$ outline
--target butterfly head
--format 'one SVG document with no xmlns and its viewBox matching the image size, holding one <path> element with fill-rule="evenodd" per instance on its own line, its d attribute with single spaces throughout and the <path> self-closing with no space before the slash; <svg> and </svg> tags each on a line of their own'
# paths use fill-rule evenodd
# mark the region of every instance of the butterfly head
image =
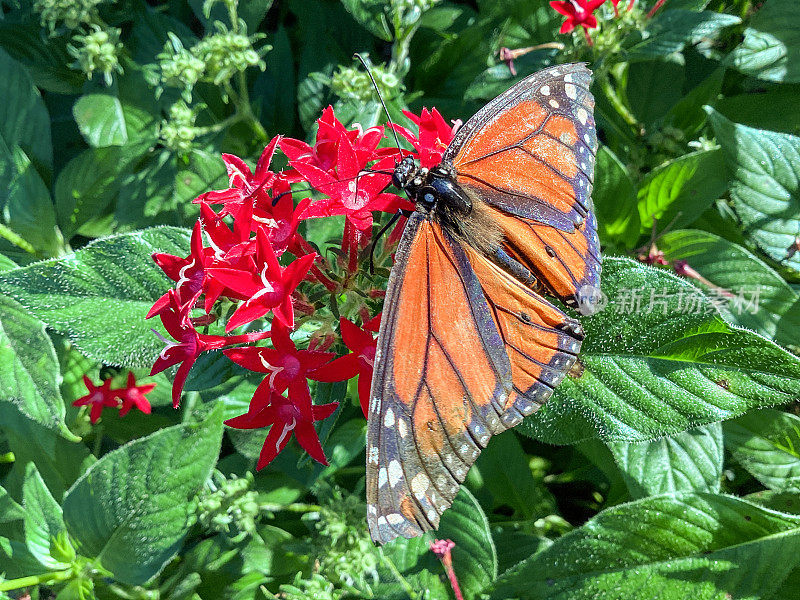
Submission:
<svg viewBox="0 0 800 600">
<path fill-rule="evenodd" d="M 392 180 L 394 186 L 404 191 L 408 192 L 413 180 L 417 177 L 419 170 L 420 170 L 414 158 L 410 156 L 406 156 L 401 161 L 397 162 L 393 173 Z"/>
</svg>

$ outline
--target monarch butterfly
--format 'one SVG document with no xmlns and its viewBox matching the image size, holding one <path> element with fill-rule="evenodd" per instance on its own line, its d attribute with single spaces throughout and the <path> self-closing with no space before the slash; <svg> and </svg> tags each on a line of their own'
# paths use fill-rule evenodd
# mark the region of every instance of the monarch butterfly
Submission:
<svg viewBox="0 0 800 600">
<path fill-rule="evenodd" d="M 576 361 L 584 333 L 579 323 L 539 295 L 544 291 L 573 306 L 582 287 L 599 286 L 601 258 L 591 197 L 596 141 L 590 71 L 580 63 L 552 67 L 527 77 L 483 107 L 456 134 L 438 165 L 427 171 L 408 156 L 397 162 L 392 181 L 415 202 L 398 248 L 389 281 L 377 344 L 368 417 L 366 482 L 369 533 L 376 543 L 386 543 L 398 536 L 409 538 L 438 527 L 441 514 L 450 506 L 469 469 L 492 435 L 512 427 L 540 407 Z"/>
</svg>

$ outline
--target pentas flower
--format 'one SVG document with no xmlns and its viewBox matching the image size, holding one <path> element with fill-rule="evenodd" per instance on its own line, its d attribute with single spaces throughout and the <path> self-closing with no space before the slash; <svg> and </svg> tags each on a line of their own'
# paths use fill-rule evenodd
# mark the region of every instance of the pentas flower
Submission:
<svg viewBox="0 0 800 600">
<path fill-rule="evenodd" d="M 134 406 L 145 414 L 151 414 L 151 405 L 145 396 L 155 388 L 157 384 L 136 385 L 135 377 L 132 372 L 129 372 L 127 378 L 127 385 L 123 388 L 115 390 L 117 396 L 122 402 L 119 413 L 121 417 L 126 415 Z"/>
<path fill-rule="evenodd" d="M 551 1 L 550 6 L 558 12 L 567 17 L 560 29 L 559 33 L 568 33 L 572 31 L 578 26 L 583 27 L 585 36 L 588 44 L 591 45 L 592 41 L 588 31 L 598 27 L 597 18 L 592 14 L 606 0 L 565 0 L 561 1 Z"/>
<path fill-rule="evenodd" d="M 317 254 L 310 254 L 300 257 L 284 268 L 280 264 L 264 229 L 259 229 L 256 238 L 256 251 L 254 257 L 248 257 L 247 264 L 239 268 L 213 267 L 209 269 L 209 274 L 227 287 L 247 298 L 227 321 L 226 332 L 259 318 L 272 311 L 276 319 L 291 329 L 294 324 L 294 314 L 292 306 L 291 294 L 307 274 Z"/>
<path fill-rule="evenodd" d="M 367 416 L 377 340 L 375 336 L 380 326 L 380 313 L 360 327 L 343 318 L 339 319 L 343 343 L 350 349 L 351 353 L 334 360 L 311 372 L 309 376 L 318 381 L 327 382 L 347 380 L 358 375 L 358 390 L 360 403 L 363 413 Z"/>
<path fill-rule="evenodd" d="M 198 333 L 190 317 L 191 305 L 181 303 L 175 290 L 169 290 L 169 309 L 160 312 L 159 316 L 166 330 L 175 341 L 170 341 L 162 337 L 157 331 L 153 330 L 166 344 L 153 366 L 150 374 L 154 375 L 176 364 L 180 364 L 173 383 L 172 394 L 173 406 L 177 408 L 185 381 L 192 366 L 203 352 L 222 348 L 226 346 L 252 342 L 269 336 L 269 332 L 261 332 L 230 336 L 207 335 Z"/>
<path fill-rule="evenodd" d="M 256 166 L 254 174 L 243 160 L 233 155 L 223 153 L 222 158 L 225 163 L 231 188 L 224 190 L 206 192 L 197 197 L 193 203 L 223 204 L 220 216 L 231 214 L 236 218 L 239 210 L 245 203 L 253 204 L 254 197 L 267 196 L 266 192 L 275 182 L 277 175 L 268 169 L 276 147 L 281 141 L 283 136 L 275 136 L 265 148 Z"/>
<path fill-rule="evenodd" d="M 420 117 L 408 111 L 404 111 L 405 115 L 418 126 L 418 135 L 414 135 L 409 129 L 395 124 L 395 130 L 411 143 L 419 158 L 421 167 L 430 168 L 439 164 L 447 147 L 452 140 L 460 124 L 460 120 L 453 125 L 449 125 L 435 107 L 429 112 L 427 108 L 423 108 Z"/>
<path fill-rule="evenodd" d="M 101 386 L 95 386 L 89 377 L 84 375 L 83 380 L 88 391 L 87 395 L 81 397 L 73 402 L 73 406 L 90 406 L 90 420 L 92 424 L 95 424 L 101 416 L 103 409 L 107 407 L 117 407 L 119 404 L 116 391 L 110 388 L 112 382 L 111 378 L 105 379 Z"/>
<path fill-rule="evenodd" d="M 335 357 L 333 353 L 309 350 L 298 350 L 289 335 L 289 330 L 276 319 L 272 324 L 271 333 L 272 348 L 258 347 L 249 347 L 224 350 L 225 355 L 236 363 L 254 372 L 270 373 L 261 385 L 279 393 L 289 389 L 288 398 L 299 407 L 305 418 L 310 419 L 312 402 L 307 378 L 314 378 L 311 372 L 328 362 Z"/>
<path fill-rule="evenodd" d="M 163 253 L 155 253 L 151 256 L 155 262 L 170 279 L 177 282 L 174 290 L 182 302 L 193 305 L 202 293 L 206 265 L 213 263 L 213 251 L 204 248 L 203 244 L 201 224 L 198 220 L 193 229 L 190 242 L 190 253 L 187 257 L 183 258 Z M 156 301 L 146 316 L 147 319 L 167 309 L 169 304 L 169 291 Z"/>
<path fill-rule="evenodd" d="M 292 434 L 312 458 L 324 465 L 328 464 L 313 422 L 328 418 L 338 406 L 337 402 L 311 407 L 310 416 L 306 416 L 292 401 L 266 386 L 259 386 L 251 402 L 247 413 L 226 421 L 225 424 L 235 429 L 254 429 L 270 427 L 259 457 L 256 468 L 260 470 L 266 466 L 285 448 Z"/>
<path fill-rule="evenodd" d="M 310 198 L 302 199 L 295 207 L 288 179 L 280 176 L 275 181 L 272 190 L 272 198 L 267 197 L 266 201 L 258 200 L 254 209 L 253 221 L 264 229 L 268 236 L 270 242 L 277 255 L 282 255 L 287 249 L 298 257 L 308 253 L 302 250 L 302 239 L 297 232 L 298 226 L 311 202 Z"/>
<path fill-rule="evenodd" d="M 383 127 L 373 127 L 362 133 L 360 129 L 347 130 L 335 117 L 330 106 L 318 121 L 319 127 L 316 144 L 313 148 L 304 142 L 287 138 L 282 141 L 280 147 L 290 160 L 289 164 L 301 178 L 329 197 L 314 202 L 304 212 L 301 218 L 316 218 L 337 215 L 345 215 L 348 221 L 359 231 L 369 231 L 373 222 L 372 211 L 394 212 L 407 203 L 397 195 L 382 192 L 391 181 L 390 171 L 394 168 L 397 153 L 395 149 L 378 150 L 377 146 L 383 136 Z M 372 173 L 367 170 L 368 164 L 377 159 L 381 159 L 370 168 L 385 173 Z"/>
</svg>

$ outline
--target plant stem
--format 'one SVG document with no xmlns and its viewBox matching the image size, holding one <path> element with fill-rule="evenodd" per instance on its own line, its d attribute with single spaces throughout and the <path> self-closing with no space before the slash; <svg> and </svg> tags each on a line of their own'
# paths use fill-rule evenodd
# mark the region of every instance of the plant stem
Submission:
<svg viewBox="0 0 800 600">
<path fill-rule="evenodd" d="M 93 447 L 93 454 L 99 458 L 104 431 L 103 423 L 100 423 L 95 429 L 95 437 Z"/>
<path fill-rule="evenodd" d="M 72 574 L 72 569 L 65 570 L 7 580 L 0 582 L 0 592 L 13 590 L 38 585 L 45 583 L 63 581 L 71 578 Z"/>
<path fill-rule="evenodd" d="M 607 75 L 602 77 L 599 82 L 609 101 L 618 113 L 628 125 L 634 127 L 638 131 L 642 129 L 636 118 L 629 110 L 618 96 Z"/>
<path fill-rule="evenodd" d="M 35 254 L 35 249 L 31 244 L 5 225 L 0 224 L 0 236 L 29 254 Z"/>
<path fill-rule="evenodd" d="M 273 503 L 263 503 L 259 505 L 259 510 L 267 512 L 294 512 L 301 513 L 314 512 L 322 510 L 322 506 L 313 504 L 297 503 L 293 503 L 288 505 L 284 505 Z"/>
<path fill-rule="evenodd" d="M 378 551 L 381 559 L 385 565 L 392 573 L 403 588 L 409 598 L 413 600 L 418 597 L 413 588 L 400 572 L 391 560 L 386 556 L 382 547 L 378 547 Z"/>
</svg>

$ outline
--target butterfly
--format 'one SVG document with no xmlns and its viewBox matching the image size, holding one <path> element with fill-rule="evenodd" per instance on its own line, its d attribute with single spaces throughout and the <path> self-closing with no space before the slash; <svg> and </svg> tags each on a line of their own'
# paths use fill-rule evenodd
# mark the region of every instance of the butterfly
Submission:
<svg viewBox="0 0 800 600">
<path fill-rule="evenodd" d="M 445 151 L 441 163 L 430 169 L 419 168 L 411 156 L 397 162 L 392 180 L 415 204 L 401 239 L 390 276 L 377 343 L 368 415 L 366 482 L 368 526 L 373 542 L 384 544 L 399 536 L 411 538 L 438 527 L 441 514 L 450 506 L 466 474 L 492 436 L 512 427 L 542 406 L 576 361 L 584 334 L 580 323 L 541 296 L 544 292 L 574 306 L 580 290 L 600 287 L 601 259 L 591 195 L 597 141 L 594 123 L 590 72 L 582 63 L 551 67 L 527 77 L 487 104 L 461 127 Z"/>
</svg>

